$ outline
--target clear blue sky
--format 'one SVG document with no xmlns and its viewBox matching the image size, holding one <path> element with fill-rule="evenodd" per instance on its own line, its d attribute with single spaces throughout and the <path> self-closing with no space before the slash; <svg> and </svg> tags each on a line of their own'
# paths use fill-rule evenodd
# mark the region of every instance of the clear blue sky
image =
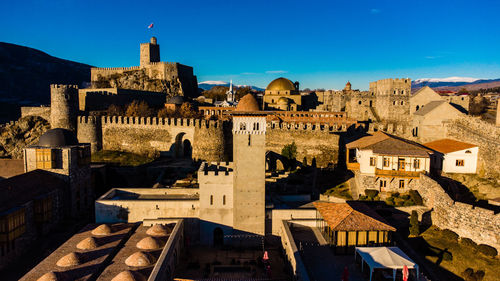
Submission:
<svg viewBox="0 0 500 281">
<path fill-rule="evenodd" d="M 3 0 L 0 4 L 0 41 L 23 45 L 42 50 L 54 56 L 104 67 L 113 67 L 138 65 L 139 43 L 147 41 L 152 34 L 158 37 L 162 61 L 174 61 L 193 66 L 199 81 L 233 79 L 236 84 L 250 84 L 263 87 L 274 78 L 284 76 L 301 82 L 301 88 L 341 88 L 350 79 L 354 88 L 367 89 L 369 81 L 392 77 L 408 77 L 413 78 L 461 76 L 483 78 L 500 78 L 500 0 L 407 1 L 403 0 L 281 1 L 270 0 L 238 1 L 166 1 L 51 0 L 25 1 Z M 146 28 L 152 21 L 155 25 L 152 32 Z"/>
</svg>

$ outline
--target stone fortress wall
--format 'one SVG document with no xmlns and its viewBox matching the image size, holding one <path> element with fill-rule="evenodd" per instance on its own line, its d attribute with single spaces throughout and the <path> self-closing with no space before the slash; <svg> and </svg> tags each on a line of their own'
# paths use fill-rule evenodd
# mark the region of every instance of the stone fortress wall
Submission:
<svg viewBox="0 0 500 281">
<path fill-rule="evenodd" d="M 79 89 L 78 93 L 79 111 L 95 111 L 106 110 L 111 104 L 121 106 L 123 107 L 131 103 L 135 100 L 145 101 L 150 107 L 163 107 L 167 99 L 166 94 L 161 92 L 144 91 L 115 88 L 101 88 L 97 89 L 91 88 Z"/>
<path fill-rule="evenodd" d="M 479 244 L 487 244 L 500 250 L 500 213 L 496 214 L 493 211 L 463 203 L 454 201 L 450 197 L 436 181 L 425 175 L 420 175 L 420 183 L 416 188 L 424 200 L 424 203 L 427 207 L 432 209 L 431 214 L 432 224 L 442 229 L 448 229 L 454 231 L 461 237 L 469 238 Z"/>
</svg>

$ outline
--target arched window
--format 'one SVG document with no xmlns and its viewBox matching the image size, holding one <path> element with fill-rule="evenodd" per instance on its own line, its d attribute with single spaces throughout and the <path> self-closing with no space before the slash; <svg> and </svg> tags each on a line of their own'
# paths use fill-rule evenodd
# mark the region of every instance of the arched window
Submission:
<svg viewBox="0 0 500 281">
<path fill-rule="evenodd" d="M 397 104 L 396 103 L 396 101 L 393 101 L 393 105 Z"/>
<path fill-rule="evenodd" d="M 401 101 L 401 105 L 405 104 L 403 103 L 405 102 Z"/>
<path fill-rule="evenodd" d="M 472 152 L 470 150 L 466 150 L 468 151 L 465 151 L 465 153 L 469 153 L 468 154 Z"/>
<path fill-rule="evenodd" d="M 416 107 L 416 111 L 418 111 L 420 107 L 419 106 L 418 104 Z"/>
<path fill-rule="evenodd" d="M 362 103 L 361 99 L 359 102 L 358 100 L 358 104 L 361 105 Z"/>
</svg>

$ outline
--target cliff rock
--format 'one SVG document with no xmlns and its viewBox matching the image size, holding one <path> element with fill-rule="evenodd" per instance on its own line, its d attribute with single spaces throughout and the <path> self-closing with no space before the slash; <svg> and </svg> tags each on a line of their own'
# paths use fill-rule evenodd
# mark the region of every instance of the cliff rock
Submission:
<svg viewBox="0 0 500 281">
<path fill-rule="evenodd" d="M 24 147 L 35 144 L 37 143 L 40 136 L 50 128 L 49 124 L 45 119 L 35 116 L 26 116 L 13 123 L 0 127 L 0 157 L 7 157 L 9 156 L 16 159 L 23 159 L 23 151 Z"/>
</svg>

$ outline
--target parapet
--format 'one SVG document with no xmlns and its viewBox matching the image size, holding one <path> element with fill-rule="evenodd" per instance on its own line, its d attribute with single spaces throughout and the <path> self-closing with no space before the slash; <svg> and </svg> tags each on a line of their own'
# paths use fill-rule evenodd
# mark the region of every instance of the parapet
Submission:
<svg viewBox="0 0 500 281">
<path fill-rule="evenodd" d="M 124 125 L 133 125 L 156 126 L 168 126 L 187 127 L 210 128 L 223 128 L 223 121 L 217 120 L 210 120 L 187 118 L 169 118 L 147 117 L 139 117 L 117 116 L 101 116 L 101 124 L 110 126 L 117 125 L 117 126 Z"/>
<path fill-rule="evenodd" d="M 232 176 L 233 172 L 233 162 L 203 162 L 200 166 L 198 173 L 199 176 Z"/>
<path fill-rule="evenodd" d="M 65 89 L 69 88 L 78 89 L 78 85 L 68 84 L 50 84 L 50 88 L 53 89 Z"/>
<path fill-rule="evenodd" d="M 333 124 L 313 123 L 300 123 L 302 122 L 294 123 L 295 122 L 287 123 L 289 122 L 276 123 L 272 122 L 268 124 L 269 129 L 274 130 L 284 130 L 291 131 L 289 130 L 302 131 L 311 131 L 334 132 L 344 132 L 353 126 L 356 128 L 360 127 L 362 125 L 354 121 L 344 120 Z"/>
<path fill-rule="evenodd" d="M 95 116 L 78 116 L 77 121 L 80 124 L 97 124 L 99 122 L 100 118 Z"/>
</svg>

